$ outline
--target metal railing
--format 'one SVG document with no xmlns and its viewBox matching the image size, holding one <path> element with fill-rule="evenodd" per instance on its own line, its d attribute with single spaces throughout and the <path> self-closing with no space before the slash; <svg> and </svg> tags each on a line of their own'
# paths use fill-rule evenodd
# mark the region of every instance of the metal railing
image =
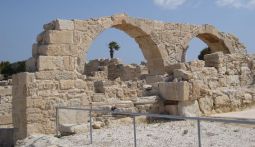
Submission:
<svg viewBox="0 0 255 147">
<path fill-rule="evenodd" d="M 90 134 L 90 144 L 94 143 L 93 142 L 92 127 L 92 112 L 110 113 L 111 114 L 116 116 L 119 115 L 132 117 L 133 121 L 134 135 L 134 146 L 137 147 L 136 132 L 136 117 L 139 116 L 144 116 L 152 118 L 161 118 L 165 119 L 182 120 L 192 120 L 197 121 L 197 128 L 198 142 L 198 146 L 201 147 L 201 126 L 200 122 L 203 121 L 218 122 L 227 123 L 242 124 L 255 125 L 255 119 L 236 118 L 216 117 L 187 117 L 183 116 L 167 115 L 160 114 L 140 113 L 136 113 L 122 112 L 110 111 L 98 109 L 94 109 L 93 110 L 92 105 L 86 105 L 90 107 L 89 108 L 69 107 L 56 107 L 56 135 L 58 135 L 59 121 L 58 116 L 59 118 L 59 110 L 62 109 L 72 110 L 85 111 L 89 112 L 89 122 L 90 130 L 89 128 Z"/>
</svg>

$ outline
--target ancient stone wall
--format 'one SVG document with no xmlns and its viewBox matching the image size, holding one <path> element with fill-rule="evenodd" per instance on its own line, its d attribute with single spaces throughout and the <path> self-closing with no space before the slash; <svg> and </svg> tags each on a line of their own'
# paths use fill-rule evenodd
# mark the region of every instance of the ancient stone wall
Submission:
<svg viewBox="0 0 255 147">
<path fill-rule="evenodd" d="M 44 31 L 37 36 L 37 41 L 32 48 L 32 57 L 27 62 L 27 72 L 18 74 L 13 77 L 13 121 L 14 127 L 19 128 L 15 134 L 17 139 L 23 138 L 31 134 L 38 133 L 49 134 L 55 132 L 55 126 L 56 106 L 75 106 L 79 107 L 88 105 L 91 102 L 96 102 L 100 101 L 107 102 L 111 99 L 116 100 L 129 101 L 127 106 L 132 106 L 139 104 L 140 99 L 132 99 L 137 97 L 149 95 L 157 95 L 160 90 L 163 98 L 162 87 L 169 87 L 168 91 L 171 91 L 171 87 L 180 91 L 175 98 L 190 99 L 190 92 L 195 100 L 188 103 L 181 103 L 172 102 L 174 105 L 178 104 L 179 110 L 189 110 L 195 108 L 190 104 L 198 105 L 197 98 L 193 96 L 197 94 L 196 82 L 188 81 L 176 81 L 169 72 L 168 69 L 171 64 L 186 61 L 184 59 L 188 44 L 192 38 L 197 37 L 204 41 L 214 52 L 219 51 L 226 53 L 233 54 L 237 53 L 243 55 L 247 54 L 244 47 L 233 35 L 220 32 L 212 26 L 208 25 L 193 25 L 173 23 L 166 23 L 155 21 L 133 18 L 122 14 L 97 19 L 81 20 L 62 20 L 58 19 L 44 25 Z M 149 75 L 144 78 L 147 80 L 121 81 L 119 77 L 113 81 L 107 79 L 110 70 L 103 68 L 101 72 L 97 72 L 89 76 L 85 75 L 84 69 L 86 69 L 84 56 L 93 40 L 103 31 L 109 28 L 117 28 L 127 33 L 130 37 L 134 38 L 139 45 L 145 58 L 148 62 Z M 199 63 L 193 63 L 187 71 L 193 71 L 193 66 L 200 70 Z M 159 86 L 158 82 L 168 82 L 168 83 Z M 171 75 L 167 77 L 163 76 L 167 71 Z M 144 106 L 139 106 L 140 112 Z M 168 84 L 175 81 L 174 85 Z M 216 72 L 215 68 L 210 69 Z M 152 102 L 156 102 L 155 97 Z M 123 77 L 128 79 L 131 77 Z M 181 74 L 182 71 L 177 71 Z M 246 82 L 239 82 L 244 84 Z M 152 85 L 145 85 L 147 83 Z M 193 87 L 189 88 L 191 84 Z"/>
<path fill-rule="evenodd" d="M 85 64 L 85 74 L 88 76 L 92 76 L 99 80 L 100 79 L 107 79 L 114 80 L 118 78 L 123 81 L 136 80 L 145 78 L 145 75 L 148 75 L 148 69 L 145 65 L 129 64 L 128 65 L 122 64 L 120 60 L 116 59 L 108 60 L 110 59 L 99 59 L 101 60 L 96 59 L 95 60 L 91 60 L 91 61 Z"/>
<path fill-rule="evenodd" d="M 0 128 L 3 127 L 11 127 L 12 125 L 12 84 L 11 80 L 7 81 L 0 81 Z"/>
<path fill-rule="evenodd" d="M 179 114 L 188 115 L 197 115 L 201 114 L 208 115 L 208 114 L 235 111 L 244 109 L 255 104 L 254 79 L 255 72 L 254 69 L 254 56 L 245 56 L 238 54 L 230 54 L 224 55 L 221 51 L 216 53 L 205 55 L 205 61 L 194 61 L 186 63 L 181 63 L 170 65 L 167 69 L 169 76 L 171 82 L 164 82 L 159 84 L 162 97 L 168 100 L 177 101 L 179 102 L 178 106 L 176 105 L 173 109 L 179 109 Z M 176 110 L 172 112 L 177 112 Z"/>
</svg>

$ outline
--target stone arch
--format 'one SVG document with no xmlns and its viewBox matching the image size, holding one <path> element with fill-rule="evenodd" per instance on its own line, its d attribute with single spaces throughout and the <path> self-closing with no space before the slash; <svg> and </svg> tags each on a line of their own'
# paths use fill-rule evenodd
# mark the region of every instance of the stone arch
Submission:
<svg viewBox="0 0 255 147">
<path fill-rule="evenodd" d="M 98 36 L 105 30 L 111 28 L 115 28 L 124 32 L 134 39 L 139 46 L 144 56 L 148 63 L 148 67 L 150 71 L 150 74 L 155 75 L 164 73 L 164 63 L 161 51 L 157 45 L 153 40 L 150 34 L 151 32 L 150 28 L 142 21 L 138 20 L 140 19 L 135 19 L 122 14 L 123 15 L 117 15 L 110 17 L 105 17 L 94 20 L 88 20 L 84 21 L 80 20 L 74 20 L 74 23 L 75 27 L 74 32 L 76 32 L 81 40 L 77 41 L 77 45 L 81 48 L 82 52 L 79 57 L 79 59 L 78 66 L 81 70 L 84 66 L 84 62 L 86 61 L 83 61 L 84 56 L 87 52 L 91 44 L 97 36 Z M 83 29 L 81 28 L 84 27 L 88 30 L 92 28 L 94 29 L 88 34 L 79 31 Z"/>
<path fill-rule="evenodd" d="M 197 30 L 197 31 L 191 33 L 191 35 L 185 39 L 184 40 L 183 47 L 184 49 L 182 55 L 182 61 L 183 63 L 186 59 L 186 54 L 188 47 L 189 44 L 193 38 L 197 38 L 204 42 L 204 43 L 208 45 L 209 48 L 211 48 L 212 52 L 218 52 L 220 51 L 224 53 L 225 54 L 232 54 L 237 53 L 246 54 L 245 47 L 239 41 L 235 36 L 218 31 L 215 27 L 211 25 L 206 24 L 201 26 Z"/>
</svg>

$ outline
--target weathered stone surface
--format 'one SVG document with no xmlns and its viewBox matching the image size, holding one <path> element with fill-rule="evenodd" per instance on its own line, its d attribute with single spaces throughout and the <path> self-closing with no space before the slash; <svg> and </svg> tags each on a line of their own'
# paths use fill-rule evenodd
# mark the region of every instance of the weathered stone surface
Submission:
<svg viewBox="0 0 255 147">
<path fill-rule="evenodd" d="M 215 52 L 217 53 L 208 54 L 204 56 L 205 62 L 205 66 L 212 67 L 219 67 L 219 66 L 223 61 L 223 56 L 224 56 L 222 52 Z"/>
<path fill-rule="evenodd" d="M 35 49 L 37 49 L 36 53 L 37 55 L 50 56 L 73 56 L 77 57 L 78 56 L 80 52 L 79 51 L 79 47 L 75 45 L 67 44 L 50 44 L 46 45 L 34 45 L 38 47 Z"/>
<path fill-rule="evenodd" d="M 200 115 L 200 111 L 199 106 L 197 100 L 193 101 L 182 101 L 178 103 L 178 111 L 179 115 L 190 117 L 195 117 Z"/>
<path fill-rule="evenodd" d="M 166 105 L 165 107 L 165 111 L 167 114 L 174 115 L 178 115 L 178 109 L 177 105 Z"/>
<path fill-rule="evenodd" d="M 193 76 L 191 72 L 185 70 L 179 69 L 175 69 L 173 73 L 175 79 L 176 78 L 179 80 L 187 81 L 193 78 Z"/>
<path fill-rule="evenodd" d="M 165 82 L 159 83 L 159 89 L 161 97 L 167 100 L 185 101 L 189 100 L 189 86 L 188 82 L 184 82 L 186 81 L 182 82 Z"/>
<path fill-rule="evenodd" d="M 60 88 L 61 90 L 65 90 L 69 89 L 74 88 L 74 81 L 72 80 L 60 80 Z"/>
<path fill-rule="evenodd" d="M 58 131 L 59 131 L 61 135 L 71 135 L 75 134 L 86 133 L 88 130 L 88 125 L 86 124 L 61 124 L 59 127 Z"/>
<path fill-rule="evenodd" d="M 47 30 L 49 31 L 45 31 L 42 35 L 44 36 L 42 36 L 42 40 L 41 43 L 39 39 L 39 43 L 46 44 L 56 43 L 57 44 L 72 44 L 73 42 L 73 31 L 65 30 L 57 31 L 59 30 Z"/>
<path fill-rule="evenodd" d="M 95 129 L 102 129 L 100 128 L 104 127 L 105 124 L 104 123 L 100 121 L 95 121 L 97 122 L 94 122 L 92 126 L 94 130 Z"/>
<path fill-rule="evenodd" d="M 165 80 L 164 76 L 160 75 L 147 75 L 146 78 L 146 82 L 149 84 L 158 82 L 162 82 L 165 81 Z"/>
<path fill-rule="evenodd" d="M 37 67 L 39 71 L 56 70 L 62 70 L 73 71 L 75 67 L 74 68 L 75 64 L 74 59 L 72 57 L 66 56 L 61 57 L 57 56 L 40 56 L 38 59 L 37 63 Z"/>
<path fill-rule="evenodd" d="M 9 84 L 11 83 L 7 83 L 7 86 L 0 86 L 0 125 L 4 125 L 9 126 L 7 125 L 11 126 L 12 124 L 12 85 Z"/>
<path fill-rule="evenodd" d="M 53 71 L 44 71 L 36 72 L 35 75 L 38 80 L 63 80 L 76 79 L 77 77 L 77 75 L 72 71 L 65 71 L 55 70 Z"/>
<path fill-rule="evenodd" d="M 74 22 L 70 20 L 57 19 L 55 22 L 55 29 L 58 30 L 74 30 Z"/>
<path fill-rule="evenodd" d="M 207 114 L 208 114 L 212 113 L 213 107 L 213 98 L 209 97 L 204 97 L 206 98 L 202 98 L 198 100 L 200 109 L 202 112 L 202 113 Z"/>
<path fill-rule="evenodd" d="M 171 64 L 165 67 L 165 71 L 169 74 L 172 74 L 174 71 L 175 70 L 179 69 L 184 70 L 186 70 L 186 67 L 184 63 L 177 63 L 175 64 Z"/>
<path fill-rule="evenodd" d="M 13 97 L 13 116 L 14 127 L 18 129 L 14 138 L 19 139 L 35 133 L 45 133 L 47 134 L 55 132 L 55 106 L 71 106 L 80 107 L 85 106 L 92 102 L 104 105 L 106 101 L 117 106 L 116 111 L 123 112 L 146 112 L 153 113 L 164 112 L 175 114 L 178 106 L 178 114 L 188 116 L 197 116 L 201 112 L 206 115 L 212 112 L 225 112 L 244 108 L 254 103 L 254 62 L 255 56 L 246 56 L 246 52 L 245 48 L 236 37 L 219 31 L 211 25 L 193 25 L 174 23 L 167 23 L 133 18 L 126 15 L 116 15 L 111 17 L 105 17 L 97 19 L 81 20 L 55 20 L 44 26 L 45 31 L 39 34 L 37 38 L 37 44 L 33 45 L 32 54 L 31 67 L 36 67 L 27 70 L 35 73 L 25 73 L 14 76 Z M 125 32 L 135 40 L 139 45 L 147 61 L 146 65 L 126 65 L 119 63 L 117 59 L 109 60 L 99 60 L 92 63 L 85 64 L 84 56 L 87 52 L 94 39 L 103 31 L 112 27 L 119 29 Z M 185 56 L 189 42 L 196 37 L 203 41 L 212 49 L 213 53 L 205 57 L 205 61 L 198 60 L 186 63 L 180 63 L 185 61 Z M 60 113 L 60 123 L 64 124 L 87 123 L 87 114 L 78 114 L 78 112 L 67 111 Z M 153 95 L 160 96 L 168 100 L 173 103 L 165 104 L 159 99 L 152 99 L 149 104 L 144 104 L 147 100 L 137 100 L 137 97 L 142 97 L 148 95 Z M 103 107 L 110 111 L 112 105 Z M 128 102 L 119 106 L 117 102 Z M 225 90 L 230 87 L 237 90 Z M 144 88 L 145 83 L 151 85 Z"/>
</svg>

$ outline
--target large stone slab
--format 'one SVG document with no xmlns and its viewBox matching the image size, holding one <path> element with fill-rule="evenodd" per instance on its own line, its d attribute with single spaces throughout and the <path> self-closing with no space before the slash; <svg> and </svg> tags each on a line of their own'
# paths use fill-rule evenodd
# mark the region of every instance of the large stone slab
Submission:
<svg viewBox="0 0 255 147">
<path fill-rule="evenodd" d="M 38 36 L 38 37 L 37 41 L 40 43 L 47 44 L 55 43 L 60 44 L 72 44 L 73 42 L 73 31 L 65 30 L 60 30 L 62 31 L 56 30 L 49 30 L 42 33 Z"/>
<path fill-rule="evenodd" d="M 37 67 L 38 65 L 37 69 L 40 71 L 55 70 L 62 70 L 73 71 L 75 67 L 74 68 L 75 64 L 75 61 L 73 57 L 67 56 L 62 56 L 64 57 L 58 56 L 40 56 L 38 59 L 37 64 L 38 62 Z"/>
<path fill-rule="evenodd" d="M 165 99 L 166 100 L 184 101 L 190 100 L 189 99 L 189 83 L 185 81 L 181 81 L 183 82 L 165 82 L 159 83 L 159 90 L 161 97 Z"/>
</svg>

